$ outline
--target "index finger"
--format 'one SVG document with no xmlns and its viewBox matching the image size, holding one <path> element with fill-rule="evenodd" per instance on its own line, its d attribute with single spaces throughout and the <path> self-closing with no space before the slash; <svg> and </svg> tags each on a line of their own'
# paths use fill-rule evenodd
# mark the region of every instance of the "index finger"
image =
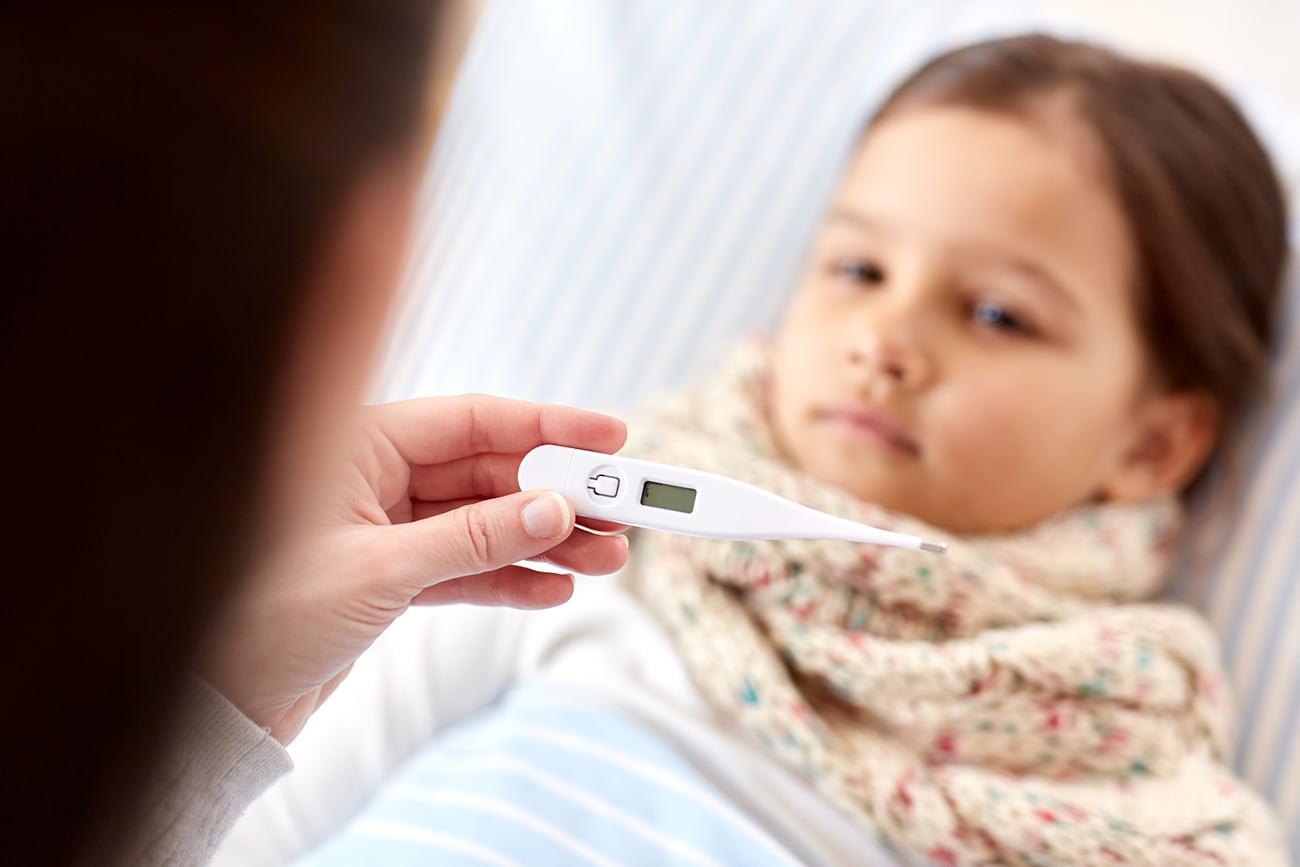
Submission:
<svg viewBox="0 0 1300 867">
<path fill-rule="evenodd" d="M 519 454 L 546 443 L 611 453 L 622 447 L 627 435 L 625 422 L 608 415 L 561 405 L 534 403 L 484 395 L 471 394 L 447 397 L 420 398 L 370 408 L 371 419 L 409 464 L 437 464 L 476 454 L 491 453 Z"/>
</svg>

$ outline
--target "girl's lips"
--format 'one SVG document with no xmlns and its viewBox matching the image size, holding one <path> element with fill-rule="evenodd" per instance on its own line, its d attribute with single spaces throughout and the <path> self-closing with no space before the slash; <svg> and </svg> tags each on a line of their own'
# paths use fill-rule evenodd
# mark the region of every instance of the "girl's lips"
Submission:
<svg viewBox="0 0 1300 867">
<path fill-rule="evenodd" d="M 828 424 L 851 438 L 874 445 L 882 445 L 897 452 L 911 456 L 918 456 L 920 452 L 919 446 L 901 425 L 882 412 L 860 406 L 820 409 L 815 414 L 817 420 Z"/>
</svg>

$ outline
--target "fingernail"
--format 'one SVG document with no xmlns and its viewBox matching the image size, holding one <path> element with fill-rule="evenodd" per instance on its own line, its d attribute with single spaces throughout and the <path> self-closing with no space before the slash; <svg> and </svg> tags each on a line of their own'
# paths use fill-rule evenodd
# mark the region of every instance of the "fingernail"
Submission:
<svg viewBox="0 0 1300 867">
<path fill-rule="evenodd" d="M 522 511 L 522 520 L 526 530 L 533 537 L 539 539 L 551 538 L 560 534 L 565 530 L 568 522 L 568 505 L 559 494 L 554 492 L 548 492 L 539 496 L 526 505 Z"/>
</svg>

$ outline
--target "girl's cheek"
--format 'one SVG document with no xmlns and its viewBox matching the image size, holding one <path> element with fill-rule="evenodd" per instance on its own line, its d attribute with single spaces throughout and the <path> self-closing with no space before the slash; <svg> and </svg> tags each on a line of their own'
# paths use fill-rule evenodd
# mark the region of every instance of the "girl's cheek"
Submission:
<svg viewBox="0 0 1300 867">
<path fill-rule="evenodd" d="M 807 327 L 802 323 L 795 323 L 795 329 L 787 335 L 784 356 L 783 366 L 790 383 L 809 383 L 808 377 L 821 375 L 825 372 L 826 356 L 822 345 L 827 338 L 815 328 Z"/>
<path fill-rule="evenodd" d="M 1028 417 L 1034 409 L 1020 391 L 985 380 L 952 383 L 941 393 L 936 395 L 932 406 L 938 427 L 935 445 L 950 465 L 978 474 L 1002 472 L 1005 468 L 1005 456 L 1032 446 L 1032 432 L 1033 422 Z"/>
</svg>

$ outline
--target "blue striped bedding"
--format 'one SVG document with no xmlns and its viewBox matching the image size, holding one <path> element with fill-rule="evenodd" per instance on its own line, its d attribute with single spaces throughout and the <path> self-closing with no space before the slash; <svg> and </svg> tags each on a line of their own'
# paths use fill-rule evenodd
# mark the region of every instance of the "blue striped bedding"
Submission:
<svg viewBox="0 0 1300 867">
<path fill-rule="evenodd" d="M 486 5 L 432 159 L 404 293 L 393 321 L 377 399 L 476 390 L 616 410 L 633 408 L 654 392 L 679 385 L 711 366 L 738 336 L 773 323 L 800 271 L 802 255 L 861 125 L 894 80 L 924 57 L 956 43 L 1036 26 L 1041 22 L 1015 3 L 761 0 L 499 0 Z M 1300 445 L 1300 290 L 1293 279 L 1276 366 L 1277 390 L 1239 450 L 1242 486 L 1220 478 L 1210 502 L 1198 518 L 1173 593 L 1204 611 L 1220 630 L 1242 707 L 1238 770 L 1280 808 L 1300 862 Z M 1280 163 L 1300 166 L 1300 135 L 1278 138 L 1284 123 L 1260 109 Z"/>
<path fill-rule="evenodd" d="M 794 867 L 800 863 L 756 823 L 733 807 L 663 740 L 607 707 L 532 689 L 514 693 L 499 707 L 492 707 L 446 731 L 405 765 L 372 803 L 335 836 L 299 862 L 300 867 L 355 867 L 359 865 L 550 865 L 620 865 Z"/>
</svg>

